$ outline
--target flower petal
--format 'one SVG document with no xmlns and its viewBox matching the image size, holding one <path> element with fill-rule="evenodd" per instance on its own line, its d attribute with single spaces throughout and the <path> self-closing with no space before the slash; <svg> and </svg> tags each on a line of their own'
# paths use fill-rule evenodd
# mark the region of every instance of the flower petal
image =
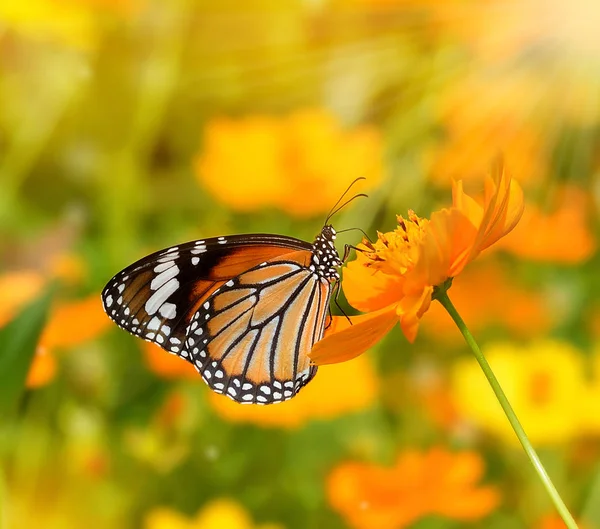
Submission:
<svg viewBox="0 0 600 529">
<path fill-rule="evenodd" d="M 334 317 L 330 326 L 327 330 L 324 338 L 314 346 L 309 356 L 312 362 L 318 365 L 337 363 L 349 360 L 358 356 L 376 344 L 394 325 L 399 320 L 396 311 L 396 305 L 391 305 L 368 314 L 350 317 L 351 323 L 343 316 Z"/>
<path fill-rule="evenodd" d="M 480 226 L 484 213 L 484 208 L 475 200 L 464 192 L 463 181 L 453 181 L 452 189 L 453 207 L 464 213 L 471 221 L 476 226 Z"/>
<path fill-rule="evenodd" d="M 493 176 L 486 179 L 485 190 L 485 200 L 484 215 L 478 228 L 478 233 L 471 254 L 470 260 L 474 259 L 479 253 L 493 244 L 512 230 L 521 218 L 524 210 L 524 199 L 521 187 L 506 174 L 502 166 L 495 168 Z"/>
<path fill-rule="evenodd" d="M 402 297 L 402 286 L 404 282 L 402 276 L 388 274 L 373 268 L 364 265 L 369 261 L 357 252 L 357 260 L 348 263 L 343 272 L 343 287 L 344 293 L 350 305 L 360 311 L 367 312 L 384 308 L 395 302 Z"/>
<path fill-rule="evenodd" d="M 397 312 L 401 315 L 400 325 L 405 336 L 410 343 L 413 343 L 416 338 L 420 320 L 423 315 L 430 307 L 433 287 L 425 287 L 420 293 L 408 295 L 403 298 L 398 306 Z"/>
<path fill-rule="evenodd" d="M 470 260 L 471 251 L 478 232 L 476 227 L 465 213 L 455 208 L 443 209 L 432 214 L 427 235 L 423 243 L 422 256 L 423 262 L 418 263 L 418 268 L 427 266 L 427 285 L 439 285 L 448 278 L 458 275 Z M 439 256 L 436 262 L 434 258 L 436 250 Z"/>
</svg>

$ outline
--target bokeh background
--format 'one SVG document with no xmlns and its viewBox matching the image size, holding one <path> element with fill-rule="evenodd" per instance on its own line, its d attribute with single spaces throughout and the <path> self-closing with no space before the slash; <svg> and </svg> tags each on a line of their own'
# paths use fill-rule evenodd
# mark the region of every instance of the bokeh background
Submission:
<svg viewBox="0 0 600 529">
<path fill-rule="evenodd" d="M 600 527 L 600 264 L 597 248 L 600 168 L 600 8 L 595 0 L 222 0 L 31 0 L 0 2 L 0 327 L 0 361 L 16 335 L 28 335 L 36 350 L 16 409 L 0 414 L 0 528 L 285 529 L 563 528 L 450 318 L 435 306 L 426 316 L 416 344 L 408 344 L 397 327 L 370 353 L 345 364 L 322 368 L 316 379 L 291 402 L 265 408 L 242 407 L 209 392 L 190 365 L 115 328 L 102 312 L 98 293 L 111 276 L 129 263 L 154 250 L 191 239 L 245 232 L 278 233 L 313 240 L 328 210 L 354 177 L 368 177 L 359 189 L 370 194 L 333 218 L 337 229 L 359 227 L 372 235 L 395 228 L 395 216 L 413 208 L 421 216 L 450 203 L 451 179 L 465 179 L 468 189 L 477 193 L 494 158 L 502 152 L 509 171 L 526 189 L 526 213 L 517 229 L 456 279 L 450 295 L 488 356 L 562 496 L 584 528 Z M 52 284 L 55 292 L 41 336 L 28 329 L 44 294 Z M 1 363 L 0 390 L 20 378 L 9 368 L 18 361 Z M 360 233 L 340 235 L 340 243 L 357 244 Z"/>
</svg>

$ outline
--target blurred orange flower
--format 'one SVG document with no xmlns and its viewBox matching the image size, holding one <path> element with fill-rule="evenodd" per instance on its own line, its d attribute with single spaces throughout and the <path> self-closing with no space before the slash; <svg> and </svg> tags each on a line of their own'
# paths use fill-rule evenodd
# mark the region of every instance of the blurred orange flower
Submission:
<svg viewBox="0 0 600 529">
<path fill-rule="evenodd" d="M 523 95 L 539 92 L 538 80 L 514 75 L 509 78 L 493 79 L 468 78 L 453 85 L 442 98 L 438 117 L 447 130 L 443 143 L 429 154 L 431 177 L 437 183 L 447 185 L 456 177 L 466 181 L 479 181 L 482 176 L 481 168 L 485 167 L 500 151 L 521 182 L 526 183 L 537 181 L 548 173 L 545 164 L 544 137 L 531 116 L 532 102 Z"/>
<path fill-rule="evenodd" d="M 327 492 L 330 503 L 348 522 L 353 527 L 359 529 L 399 529 L 410 526 L 421 518 L 432 515 L 444 517 L 459 521 L 468 522 L 479 520 L 490 514 L 500 503 L 500 494 L 494 486 L 477 486 L 484 472 L 484 464 L 480 455 L 474 452 L 453 453 L 442 447 L 438 447 L 425 452 L 409 450 L 400 454 L 394 466 L 389 468 L 361 463 L 344 463 L 334 469 L 327 481 Z"/>
<path fill-rule="evenodd" d="M 145 520 L 144 529 L 284 529 L 280 524 L 265 524 L 255 525 L 244 507 L 235 501 L 223 498 L 211 501 L 204 506 L 194 518 L 190 519 L 169 508 L 156 508 L 147 515 Z"/>
<path fill-rule="evenodd" d="M 434 287 L 461 273 L 465 266 L 483 251 L 511 231 L 519 220 L 523 211 L 523 196 L 520 186 L 504 173 L 503 166 L 497 165 L 493 176 L 486 180 L 484 202 L 482 206 L 463 192 L 462 182 L 453 183 L 453 207 L 432 213 L 431 220 L 420 218 L 411 211 L 407 220 L 398 216 L 399 227 L 393 232 L 379 234 L 376 244 L 363 241 L 355 261 L 348 264 L 344 272 L 343 286 L 347 299 L 352 306 L 369 314 L 352 317 L 352 325 L 343 317 L 335 318 L 324 339 L 317 343 L 311 353 L 311 359 L 317 364 L 335 363 L 347 360 L 361 354 L 385 335 L 398 321 L 407 339 L 412 342 L 416 337 L 420 319 L 429 308 Z"/>
<path fill-rule="evenodd" d="M 547 301 L 542 293 L 517 285 L 507 269 L 498 262 L 490 262 L 485 260 L 482 264 L 466 270 L 452 283 L 452 301 L 463 319 L 468 322 L 470 330 L 474 333 L 485 328 L 502 325 L 519 336 L 538 336 L 549 330 L 557 320 L 558 312 L 549 310 Z M 423 330 L 429 338 L 446 342 L 450 340 L 462 341 L 462 335 L 444 308 L 439 304 L 433 304 L 427 319 L 422 322 Z M 480 295 L 485 291 L 485 296 Z"/>
<path fill-rule="evenodd" d="M 48 321 L 40 339 L 36 352 L 26 383 L 27 387 L 34 388 L 44 385 L 51 381 L 56 369 L 55 353 L 57 349 L 76 347 L 99 336 L 110 327 L 110 322 L 103 311 L 99 294 L 94 294 L 81 300 L 59 302 L 51 310 Z"/>
<path fill-rule="evenodd" d="M 95 294 L 80 300 L 66 301 L 60 302 L 53 308 L 46 326 L 40 340 L 40 345 L 48 349 L 72 347 L 93 339 L 109 328 L 111 324 L 102 307 L 99 295 Z"/>
<path fill-rule="evenodd" d="M 251 423 L 266 427 L 298 428 L 311 419 L 325 420 L 366 409 L 375 403 L 378 392 L 378 381 L 377 376 L 368 358 L 363 357 L 341 365 L 321 368 L 314 380 L 293 399 L 272 406 L 242 406 L 221 395 L 210 392 L 209 400 L 215 411 L 223 419 L 234 422 Z"/>
<path fill-rule="evenodd" d="M 596 249 L 595 239 L 588 224 L 588 219 L 590 211 L 590 195 L 576 186 L 565 186 L 557 193 L 554 207 L 549 212 L 534 205 L 528 205 L 520 224 L 511 237 L 504 240 L 499 244 L 503 249 L 521 258 L 539 261 L 569 264 L 577 264 L 589 258 Z"/>
<path fill-rule="evenodd" d="M 589 386 L 585 373 L 582 353 L 568 343 L 545 340 L 526 346 L 509 343 L 492 344 L 484 348 L 484 352 L 530 439 L 535 444 L 552 444 L 565 443 L 583 433 L 588 411 L 597 415 L 597 408 L 588 410 Z M 474 358 L 464 358 L 454 365 L 452 377 L 452 394 L 460 415 L 487 430 L 499 435 L 506 441 L 519 443 L 506 419 L 494 395 Z"/>
<path fill-rule="evenodd" d="M 536 526 L 536 529 L 566 529 L 567 527 L 565 523 L 558 515 L 553 513 L 543 517 Z M 577 524 L 579 529 L 591 529 L 591 527 L 578 521 Z"/>
<path fill-rule="evenodd" d="M 203 150 L 195 163 L 198 179 L 220 200 L 234 209 L 250 211 L 265 207 L 277 207 L 295 216 L 308 216 L 328 211 L 351 181 L 360 176 L 366 177 L 368 186 L 376 186 L 383 177 L 383 149 L 381 136 L 375 127 L 362 126 L 349 130 L 344 130 L 334 116 L 323 110 L 299 110 L 285 117 L 254 116 L 239 120 L 223 118 L 211 121 L 206 127 Z"/>
<path fill-rule="evenodd" d="M 56 369 L 56 359 L 54 354 L 57 349 L 75 346 L 95 338 L 110 326 L 110 321 L 105 316 L 98 294 L 81 300 L 60 302 L 52 308 L 45 328 L 39 341 L 26 383 L 27 387 L 32 388 L 43 386 L 53 379 Z M 7 272 L 0 277 L 0 326 L 4 325 L 19 312 L 21 308 L 40 294 L 47 281 L 43 275 L 32 271 Z"/>
<path fill-rule="evenodd" d="M 19 312 L 21 308 L 41 293 L 42 289 L 46 282 L 43 275 L 35 271 L 24 271 L 7 272 L 0 276 L 0 327 L 4 326 L 10 320 Z"/>
<path fill-rule="evenodd" d="M 200 380 L 200 376 L 194 366 L 180 357 L 176 355 L 169 353 L 154 343 L 143 341 L 142 348 L 148 368 L 153 372 L 159 376 L 168 379 L 176 379 L 181 378 L 195 380 Z"/>
</svg>

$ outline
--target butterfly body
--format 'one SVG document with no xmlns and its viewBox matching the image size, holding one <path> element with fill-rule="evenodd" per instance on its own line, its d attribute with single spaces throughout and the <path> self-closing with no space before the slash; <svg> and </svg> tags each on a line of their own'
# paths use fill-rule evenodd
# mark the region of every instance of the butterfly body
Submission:
<svg viewBox="0 0 600 529">
<path fill-rule="evenodd" d="M 315 376 L 317 368 L 309 363 L 308 353 L 324 333 L 332 287 L 340 279 L 338 268 L 342 263 L 334 245 L 336 231 L 327 224 L 312 244 L 290 237 L 263 234 L 239 235 L 190 242 L 151 254 L 126 268 L 109 281 L 101 295 L 105 311 L 120 327 L 177 355 L 194 365 L 206 383 L 215 391 L 242 403 L 270 404 L 290 399 Z"/>
</svg>

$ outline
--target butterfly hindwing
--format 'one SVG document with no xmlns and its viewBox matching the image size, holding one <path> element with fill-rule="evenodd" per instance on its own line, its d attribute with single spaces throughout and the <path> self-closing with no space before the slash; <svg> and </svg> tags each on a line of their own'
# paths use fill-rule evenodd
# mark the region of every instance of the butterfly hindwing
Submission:
<svg viewBox="0 0 600 529">
<path fill-rule="evenodd" d="M 224 283 L 213 292 L 193 316 L 187 330 L 186 346 L 193 362 L 207 384 L 214 390 L 242 403 L 268 404 L 290 399 L 315 376 L 317 368 L 311 365 L 308 356 L 313 344 L 323 336 L 331 288 L 330 283 L 302 264 L 282 257 L 259 265 Z"/>
<path fill-rule="evenodd" d="M 257 264 L 285 255 L 300 261 L 310 259 L 311 244 L 289 237 L 256 234 L 214 238 L 190 242 L 159 251 L 140 260 L 126 268 L 111 279 L 102 292 L 102 300 L 105 311 L 116 324 L 127 331 L 144 339 L 155 343 L 170 352 L 190 360 L 185 346 L 186 330 L 191 318 L 218 287 Z"/>
</svg>

